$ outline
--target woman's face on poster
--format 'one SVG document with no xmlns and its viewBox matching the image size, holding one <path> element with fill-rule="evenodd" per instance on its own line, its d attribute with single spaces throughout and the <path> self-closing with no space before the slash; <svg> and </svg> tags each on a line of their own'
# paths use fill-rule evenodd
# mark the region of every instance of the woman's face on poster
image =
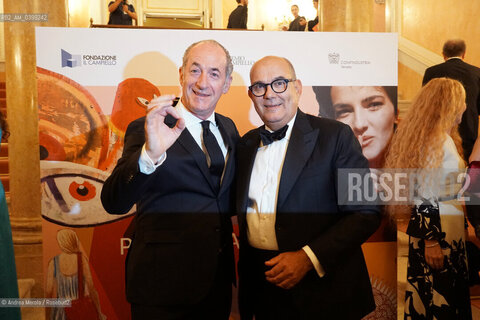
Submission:
<svg viewBox="0 0 480 320">
<path fill-rule="evenodd" d="M 382 86 L 364 86 L 360 87 L 350 86 L 337 86 L 331 88 L 331 94 L 332 102 L 335 114 L 335 119 L 349 125 L 360 143 L 365 156 L 370 162 L 371 166 L 382 160 L 383 154 L 393 133 L 396 120 L 394 105 Z"/>
</svg>

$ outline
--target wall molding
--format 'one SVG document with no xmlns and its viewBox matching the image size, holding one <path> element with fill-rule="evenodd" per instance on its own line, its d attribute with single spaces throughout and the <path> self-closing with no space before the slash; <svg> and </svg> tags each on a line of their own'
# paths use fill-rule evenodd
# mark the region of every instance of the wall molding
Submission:
<svg viewBox="0 0 480 320">
<path fill-rule="evenodd" d="M 402 32 L 403 10 L 403 0 L 386 0 L 386 28 L 388 32 L 394 32 L 398 33 L 398 61 L 419 74 L 423 76 L 426 68 L 443 62 L 444 61 L 442 56 L 429 50 L 418 44 L 403 37 Z"/>
<path fill-rule="evenodd" d="M 435 53 L 399 35 L 398 58 L 399 62 L 403 64 L 417 73 L 423 75 L 426 68 L 444 62 L 444 60 L 442 56 Z"/>
</svg>

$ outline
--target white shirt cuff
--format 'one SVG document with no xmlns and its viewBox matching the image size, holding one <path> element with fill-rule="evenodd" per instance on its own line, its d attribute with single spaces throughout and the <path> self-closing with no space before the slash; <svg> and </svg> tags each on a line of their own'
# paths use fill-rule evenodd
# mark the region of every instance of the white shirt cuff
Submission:
<svg viewBox="0 0 480 320">
<path fill-rule="evenodd" d="M 305 252 L 311 261 L 317 273 L 320 278 L 324 276 L 325 275 L 325 271 L 324 270 L 314 253 L 308 245 L 307 245 L 302 248 Z"/>
<path fill-rule="evenodd" d="M 141 173 L 148 175 L 153 173 L 159 166 L 163 164 L 167 157 L 166 152 L 162 154 L 158 160 L 156 162 L 151 159 L 148 155 L 145 148 L 145 143 L 142 148 L 141 154 L 138 161 L 139 169 Z"/>
</svg>

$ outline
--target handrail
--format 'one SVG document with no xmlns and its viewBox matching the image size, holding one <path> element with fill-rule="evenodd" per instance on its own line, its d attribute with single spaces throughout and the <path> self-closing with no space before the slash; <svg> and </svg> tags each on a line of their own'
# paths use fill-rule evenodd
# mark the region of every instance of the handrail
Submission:
<svg viewBox="0 0 480 320">
<path fill-rule="evenodd" d="M 184 13 L 186 14 L 170 13 L 154 13 L 150 12 L 148 13 L 144 13 L 145 18 L 146 17 L 155 18 L 169 18 L 188 19 L 203 19 L 203 15 L 201 14 L 190 14 Z"/>
</svg>

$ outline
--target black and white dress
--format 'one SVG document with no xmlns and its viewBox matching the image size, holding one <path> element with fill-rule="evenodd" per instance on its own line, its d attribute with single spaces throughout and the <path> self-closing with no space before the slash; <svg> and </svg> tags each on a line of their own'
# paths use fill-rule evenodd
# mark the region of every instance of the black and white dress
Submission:
<svg viewBox="0 0 480 320">
<path fill-rule="evenodd" d="M 439 191 L 431 193 L 421 193 L 430 195 L 416 202 L 407 230 L 409 236 L 409 247 L 404 319 L 412 320 L 421 319 L 425 320 L 442 319 L 472 319 L 469 294 L 467 263 L 465 245 L 465 221 L 463 208 L 461 203 L 453 198 L 461 186 L 455 179 L 447 179 L 448 174 L 443 170 L 440 180 L 434 180 Z M 444 154 L 442 165 L 442 169 L 452 171 L 464 169 L 463 161 L 458 154 L 454 143 L 451 137 L 447 135 L 443 146 Z M 424 240 L 435 240 L 439 242 L 445 256 L 443 270 L 434 270 L 426 262 L 424 253 L 425 247 Z"/>
</svg>

